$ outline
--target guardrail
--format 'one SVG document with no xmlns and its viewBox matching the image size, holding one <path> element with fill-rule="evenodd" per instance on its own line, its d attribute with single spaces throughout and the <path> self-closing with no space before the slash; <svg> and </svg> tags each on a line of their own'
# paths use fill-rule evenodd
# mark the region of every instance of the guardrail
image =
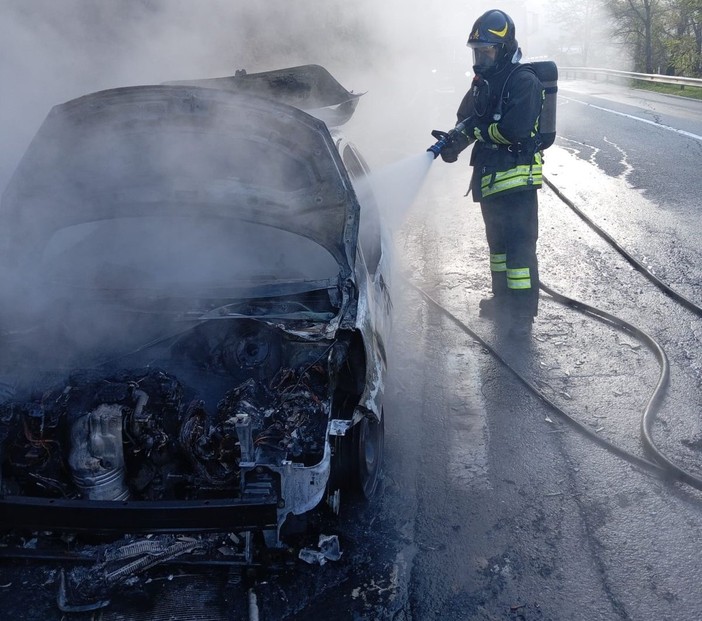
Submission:
<svg viewBox="0 0 702 621">
<path fill-rule="evenodd" d="M 689 86 L 702 87 L 702 79 L 677 76 L 671 76 L 659 74 L 649 74 L 630 72 L 601 68 L 579 67 L 559 67 L 559 71 L 560 77 L 567 79 L 571 76 L 576 77 L 580 75 L 590 79 L 596 79 L 599 77 L 604 76 L 606 80 L 612 78 L 631 80 L 631 79 L 658 83 L 678 85 L 682 87 Z"/>
</svg>

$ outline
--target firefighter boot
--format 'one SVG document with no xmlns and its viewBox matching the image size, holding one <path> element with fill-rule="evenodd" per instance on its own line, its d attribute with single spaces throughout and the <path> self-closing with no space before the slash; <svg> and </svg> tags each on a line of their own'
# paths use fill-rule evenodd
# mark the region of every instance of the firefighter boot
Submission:
<svg viewBox="0 0 702 621">
<path fill-rule="evenodd" d="M 510 299 L 510 326 L 509 335 L 515 339 L 521 340 L 529 338 L 531 334 L 534 318 L 537 313 L 537 308 L 535 303 L 533 294 L 527 294 L 521 291 L 514 291 Z M 536 300 L 538 304 L 538 296 Z"/>
<path fill-rule="evenodd" d="M 509 299 L 505 272 L 501 272 L 491 271 L 493 297 L 481 299 L 479 303 L 479 316 L 489 318 L 499 322 L 507 322 L 509 319 Z"/>
<path fill-rule="evenodd" d="M 510 316 L 506 296 L 495 296 L 481 299 L 479 303 L 479 316 L 492 319 L 499 322 L 507 322 Z"/>
</svg>

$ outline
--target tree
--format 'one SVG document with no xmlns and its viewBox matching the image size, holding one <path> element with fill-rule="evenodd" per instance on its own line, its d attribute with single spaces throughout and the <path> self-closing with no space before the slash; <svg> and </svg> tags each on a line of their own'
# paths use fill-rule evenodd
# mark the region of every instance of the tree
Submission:
<svg viewBox="0 0 702 621">
<path fill-rule="evenodd" d="M 550 20 L 556 24 L 558 28 L 551 28 L 545 31 L 545 36 L 552 34 L 551 43 L 558 49 L 551 52 L 558 62 L 571 65 L 630 69 L 630 54 L 628 49 L 623 55 L 622 46 L 626 44 L 614 36 L 620 27 L 613 19 L 609 4 L 615 0 L 553 0 L 549 5 Z"/>
<path fill-rule="evenodd" d="M 702 76 L 702 0 L 672 0 L 669 8 L 665 44 L 669 57 L 668 67 L 673 73 L 695 77 Z"/>
<path fill-rule="evenodd" d="M 553 5 L 553 19 L 561 26 L 559 40 L 560 47 L 571 54 L 580 53 L 580 58 L 577 63 L 587 67 L 590 42 L 590 33 L 591 23 L 590 16 L 592 0 L 588 0 L 582 3 L 577 0 L 564 0 Z"/>
<path fill-rule="evenodd" d="M 662 17 L 662 11 L 661 6 L 664 0 L 608 0 L 608 4 L 617 27 L 615 34 L 618 39 L 633 48 L 635 63 L 635 70 L 647 73 L 655 73 L 656 60 L 662 60 L 661 55 L 655 53 L 663 48 L 657 36 L 660 31 L 659 27 Z"/>
</svg>

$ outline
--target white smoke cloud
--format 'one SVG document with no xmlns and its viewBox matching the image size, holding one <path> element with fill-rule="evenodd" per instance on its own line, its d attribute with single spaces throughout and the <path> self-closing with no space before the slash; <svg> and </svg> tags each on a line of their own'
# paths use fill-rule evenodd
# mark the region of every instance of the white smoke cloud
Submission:
<svg viewBox="0 0 702 621">
<path fill-rule="evenodd" d="M 310 63 L 322 64 L 349 90 L 369 92 L 360 105 L 367 132 L 380 145 L 401 131 L 404 137 L 415 134 L 426 141 L 436 74 L 462 75 L 471 65 L 464 41 L 475 18 L 490 5 L 449 0 L 437 4 L 418 0 L 356 0 L 328 0 L 247 2 L 243 0 L 133 0 L 126 2 L 103 0 L 0 0 L 0 79 L 4 91 L 0 107 L 0 128 L 3 138 L 0 154 L 0 188 L 4 188 L 24 149 L 52 106 L 83 94 L 107 88 L 182 79 L 231 75 L 240 67 L 252 72 Z M 449 103 L 452 111 L 461 97 L 458 92 Z"/>
<path fill-rule="evenodd" d="M 4 88 L 0 106 L 0 192 L 5 188 L 25 149 L 53 106 L 88 93 L 117 87 L 232 75 L 239 68 L 251 73 L 305 64 L 322 64 L 346 89 L 365 93 L 344 133 L 358 145 L 374 171 L 386 171 L 375 179 L 391 198 L 381 208 L 399 221 L 429 166 L 424 149 L 434 142 L 429 131 L 434 128 L 447 129 L 455 124 L 455 111 L 470 82 L 471 56 L 465 43 L 475 18 L 492 6 L 485 2 L 467 3 L 457 0 L 430 3 L 425 0 L 299 0 L 268 0 L 256 3 L 245 0 L 132 0 L 118 3 L 113 0 L 0 0 L 0 80 Z M 14 266 L 0 273 L 2 290 L 23 290 L 23 300 L 7 294 L 0 308 L 0 324 L 3 313 L 28 315 L 27 308 L 42 309 L 47 293 Z M 121 151 L 117 137 L 102 152 L 121 185 L 120 163 L 133 160 L 131 151 Z M 515 17 L 519 42 L 529 41 L 529 17 L 523 5 L 514 2 L 502 6 Z M 397 167 L 385 166 L 409 161 L 413 185 L 397 178 Z M 4 238 L 26 245 L 5 221 Z M 105 320 L 101 329 L 121 340 L 115 326 Z M 44 201 L 47 213 L 61 209 L 60 201 Z M 190 265 L 199 275 L 211 265 Z M 168 247 L 151 234 L 149 242 Z M 193 261 L 193 251 L 180 253 Z M 264 155 L 262 159 L 270 169 L 272 161 Z M 393 194 L 397 185 L 402 185 L 403 193 Z M 256 261 L 255 253 L 246 253 L 250 261 Z M 76 325 L 88 325 L 81 316 Z M 85 257 L 77 265 L 89 263 Z"/>
</svg>

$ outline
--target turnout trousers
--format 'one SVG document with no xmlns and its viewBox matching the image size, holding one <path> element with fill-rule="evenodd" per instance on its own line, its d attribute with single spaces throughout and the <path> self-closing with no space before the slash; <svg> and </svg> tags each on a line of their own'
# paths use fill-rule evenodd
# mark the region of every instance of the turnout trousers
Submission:
<svg viewBox="0 0 702 621">
<path fill-rule="evenodd" d="M 530 324 L 532 319 L 537 315 L 539 294 L 539 278 L 536 248 L 538 236 L 538 201 L 536 188 L 512 193 L 502 196 L 498 195 L 483 199 L 480 203 L 490 255 L 490 264 L 493 294 L 500 305 L 504 302 L 509 310 L 512 320 L 518 322 L 522 319 Z"/>
</svg>

